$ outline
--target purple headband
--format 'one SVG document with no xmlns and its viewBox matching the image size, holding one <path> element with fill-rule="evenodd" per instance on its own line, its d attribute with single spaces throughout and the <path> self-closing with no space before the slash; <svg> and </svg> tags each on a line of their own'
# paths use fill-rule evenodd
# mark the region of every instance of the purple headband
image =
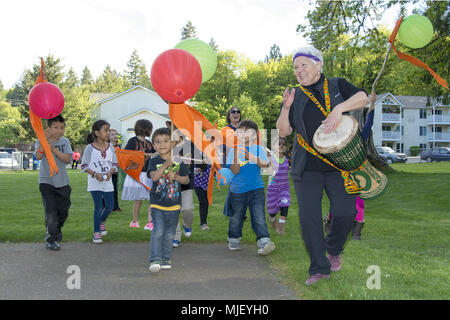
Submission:
<svg viewBox="0 0 450 320">
<path fill-rule="evenodd" d="M 317 57 L 316 56 L 304 53 L 301 53 L 299 52 L 295 54 L 293 58 L 293 62 L 294 62 L 296 58 L 300 56 L 304 56 L 312 59 L 318 62 L 322 61 Z"/>
</svg>

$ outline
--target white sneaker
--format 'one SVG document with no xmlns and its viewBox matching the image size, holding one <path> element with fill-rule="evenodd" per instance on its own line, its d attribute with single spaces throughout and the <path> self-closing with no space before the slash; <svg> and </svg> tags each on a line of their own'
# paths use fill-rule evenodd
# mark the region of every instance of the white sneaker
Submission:
<svg viewBox="0 0 450 320">
<path fill-rule="evenodd" d="M 264 247 L 257 250 L 257 254 L 262 255 L 266 255 L 270 253 L 275 250 L 276 246 L 275 245 L 272 241 L 269 241 Z"/>
<path fill-rule="evenodd" d="M 97 244 L 103 243 L 102 236 L 100 232 L 95 232 L 93 236 L 93 243 L 99 243 Z"/>
<path fill-rule="evenodd" d="M 160 271 L 161 267 L 161 265 L 157 262 L 152 262 L 149 267 L 149 269 L 152 273 L 156 273 Z"/>
</svg>

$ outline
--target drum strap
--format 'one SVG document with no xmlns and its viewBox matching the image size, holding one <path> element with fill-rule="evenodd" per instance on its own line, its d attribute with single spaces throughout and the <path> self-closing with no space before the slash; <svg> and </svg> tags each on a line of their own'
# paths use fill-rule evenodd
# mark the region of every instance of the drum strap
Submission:
<svg viewBox="0 0 450 320">
<path fill-rule="evenodd" d="M 324 115 L 326 118 L 331 111 L 331 108 L 329 92 L 328 87 L 328 81 L 325 77 L 324 82 L 324 86 L 323 88 L 325 101 L 326 109 L 326 111 L 323 107 L 312 93 L 307 89 L 300 85 L 300 88 L 308 97 L 321 111 Z"/>
<path fill-rule="evenodd" d="M 351 173 L 362 170 L 362 168 L 366 165 L 368 160 L 366 159 L 362 165 L 358 168 L 351 171 L 346 171 L 339 168 L 330 161 L 324 157 L 320 154 L 307 143 L 301 135 L 301 134 L 297 133 L 297 138 L 298 142 L 304 149 L 310 153 L 341 172 L 341 175 L 344 180 L 344 184 L 347 194 L 356 194 L 360 193 L 363 189 L 363 187 L 359 187 L 352 178 Z"/>
</svg>

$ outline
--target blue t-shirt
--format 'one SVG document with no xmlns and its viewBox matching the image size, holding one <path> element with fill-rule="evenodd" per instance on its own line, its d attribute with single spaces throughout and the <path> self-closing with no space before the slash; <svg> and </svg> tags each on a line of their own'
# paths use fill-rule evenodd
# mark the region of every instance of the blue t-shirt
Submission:
<svg viewBox="0 0 450 320">
<path fill-rule="evenodd" d="M 239 144 L 237 153 L 238 157 L 238 162 L 240 165 L 240 172 L 234 176 L 232 182 L 230 186 L 230 192 L 237 193 L 243 193 L 257 189 L 264 188 L 264 183 L 262 179 L 260 167 L 255 163 L 251 163 L 245 159 L 246 152 L 251 153 L 255 156 L 258 156 L 261 161 L 268 161 L 266 154 L 262 146 L 258 145 L 253 145 L 249 147 L 245 147 Z M 227 162 L 230 166 L 234 161 L 234 148 L 231 148 L 228 155 Z M 244 148 L 246 151 L 244 153 Z"/>
</svg>

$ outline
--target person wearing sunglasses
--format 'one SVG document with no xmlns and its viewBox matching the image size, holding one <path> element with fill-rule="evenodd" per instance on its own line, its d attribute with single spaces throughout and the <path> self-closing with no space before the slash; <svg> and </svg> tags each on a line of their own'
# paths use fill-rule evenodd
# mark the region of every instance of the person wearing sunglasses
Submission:
<svg viewBox="0 0 450 320">
<path fill-rule="evenodd" d="M 229 149 L 226 142 L 228 141 L 228 144 L 233 144 L 233 141 L 236 135 L 236 131 L 241 120 L 241 112 L 238 107 L 233 106 L 227 111 L 226 118 L 228 125 L 221 129 L 221 133 L 224 139 L 224 143 L 221 148 L 222 154 L 222 158 L 221 165 L 225 167 L 227 165 L 226 161 L 228 154 Z M 226 201 L 224 206 L 223 213 L 226 216 L 231 216 L 231 213 L 229 205 L 229 195 L 227 195 Z"/>
</svg>

